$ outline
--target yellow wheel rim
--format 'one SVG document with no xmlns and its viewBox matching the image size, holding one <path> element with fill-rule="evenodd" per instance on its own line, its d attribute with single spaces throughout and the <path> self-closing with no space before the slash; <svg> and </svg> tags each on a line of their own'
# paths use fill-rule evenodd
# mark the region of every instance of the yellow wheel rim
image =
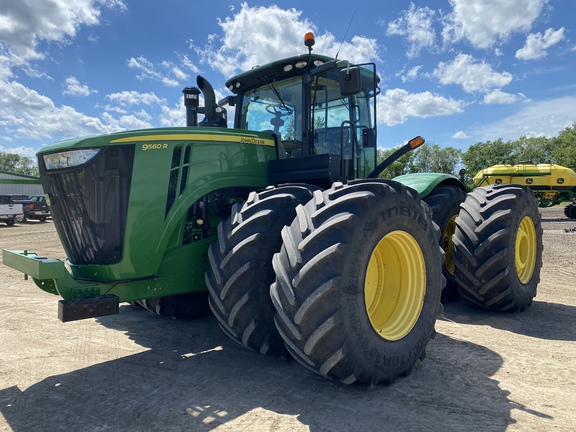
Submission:
<svg viewBox="0 0 576 432">
<path fill-rule="evenodd" d="M 456 228 L 456 222 L 455 222 L 457 215 L 454 215 L 448 222 L 445 228 L 443 236 L 443 247 L 445 254 L 445 267 L 448 272 L 453 276 L 455 267 L 453 260 L 454 242 L 453 244 L 452 238 L 455 232 Z"/>
<path fill-rule="evenodd" d="M 393 341 L 402 339 L 411 331 L 417 321 L 422 309 L 426 290 L 426 273 L 424 257 L 416 240 L 409 233 L 402 231 L 393 231 L 382 238 L 373 251 L 368 264 L 364 289 L 367 314 L 374 330 L 384 339 Z"/>
<path fill-rule="evenodd" d="M 516 271 L 520 282 L 524 284 L 528 283 L 532 276 L 535 268 L 536 260 L 537 247 L 536 232 L 534 224 L 531 218 L 527 216 L 521 220 L 516 237 L 515 250 L 515 261 Z"/>
</svg>

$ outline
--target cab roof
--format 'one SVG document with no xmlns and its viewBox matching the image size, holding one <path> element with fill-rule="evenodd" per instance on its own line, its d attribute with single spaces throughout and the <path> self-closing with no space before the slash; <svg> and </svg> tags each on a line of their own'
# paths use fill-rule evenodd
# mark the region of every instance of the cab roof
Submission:
<svg viewBox="0 0 576 432">
<path fill-rule="evenodd" d="M 228 90 L 236 94 L 246 88 L 254 88 L 266 83 L 270 83 L 280 79 L 301 75 L 310 68 L 310 64 L 314 67 L 327 62 L 334 60 L 334 58 L 317 54 L 302 54 L 282 59 L 260 66 L 256 66 L 250 70 L 239 74 L 225 82 Z M 345 65 L 348 63 L 344 61 L 340 64 Z"/>
</svg>

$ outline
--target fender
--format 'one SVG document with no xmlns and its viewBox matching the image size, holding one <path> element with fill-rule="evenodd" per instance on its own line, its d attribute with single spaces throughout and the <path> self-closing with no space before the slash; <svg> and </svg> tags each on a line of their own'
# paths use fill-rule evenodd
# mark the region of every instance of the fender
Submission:
<svg viewBox="0 0 576 432">
<path fill-rule="evenodd" d="M 412 174 L 405 174 L 392 179 L 416 190 L 420 195 L 421 198 L 425 198 L 435 188 L 440 185 L 444 185 L 448 186 L 457 187 L 467 192 L 463 183 L 457 178 L 449 174 L 435 173 L 416 173 Z"/>
</svg>

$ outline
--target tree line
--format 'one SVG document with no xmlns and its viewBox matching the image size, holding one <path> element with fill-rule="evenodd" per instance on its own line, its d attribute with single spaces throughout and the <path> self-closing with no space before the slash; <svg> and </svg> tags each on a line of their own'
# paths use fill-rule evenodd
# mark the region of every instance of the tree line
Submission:
<svg viewBox="0 0 576 432">
<path fill-rule="evenodd" d="M 17 155 L 19 154 L 13 154 L 0 151 L 0 171 L 7 171 L 12 173 L 16 173 L 34 176 L 38 176 L 39 174 L 38 168 L 34 160 L 28 157 Z"/>
<path fill-rule="evenodd" d="M 523 136 L 514 141 L 504 141 L 500 139 L 473 144 L 465 151 L 450 147 L 441 147 L 437 144 L 426 144 L 412 152 L 407 153 L 392 164 L 379 176 L 383 178 L 391 178 L 404 174 L 422 172 L 439 172 L 459 176 L 462 169 L 465 170 L 465 180 L 468 184 L 474 175 L 479 171 L 490 166 L 503 163 L 516 164 L 523 162 L 530 163 L 553 163 L 567 167 L 576 171 L 576 122 L 571 127 L 567 127 L 556 136 L 551 138 L 543 137 L 536 137 L 530 138 Z M 382 161 L 396 149 L 378 150 L 378 162 Z"/>
</svg>

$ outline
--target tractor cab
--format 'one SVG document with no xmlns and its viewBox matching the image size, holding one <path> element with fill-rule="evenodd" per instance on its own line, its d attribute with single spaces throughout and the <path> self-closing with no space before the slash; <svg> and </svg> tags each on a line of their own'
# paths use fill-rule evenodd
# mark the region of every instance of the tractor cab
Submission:
<svg viewBox="0 0 576 432">
<path fill-rule="evenodd" d="M 354 66 L 346 62 L 319 55 L 315 55 L 310 52 L 254 68 L 227 81 L 226 86 L 235 95 L 222 100 L 221 105 L 234 104 L 236 108 L 234 128 L 271 133 L 275 141 L 277 159 L 269 163 L 269 179 L 274 184 L 297 181 L 312 183 L 327 187 L 334 182 L 359 177 L 364 177 L 374 169 L 376 158 L 376 122 L 375 97 L 377 93 L 377 77 L 374 64 Z"/>
</svg>

